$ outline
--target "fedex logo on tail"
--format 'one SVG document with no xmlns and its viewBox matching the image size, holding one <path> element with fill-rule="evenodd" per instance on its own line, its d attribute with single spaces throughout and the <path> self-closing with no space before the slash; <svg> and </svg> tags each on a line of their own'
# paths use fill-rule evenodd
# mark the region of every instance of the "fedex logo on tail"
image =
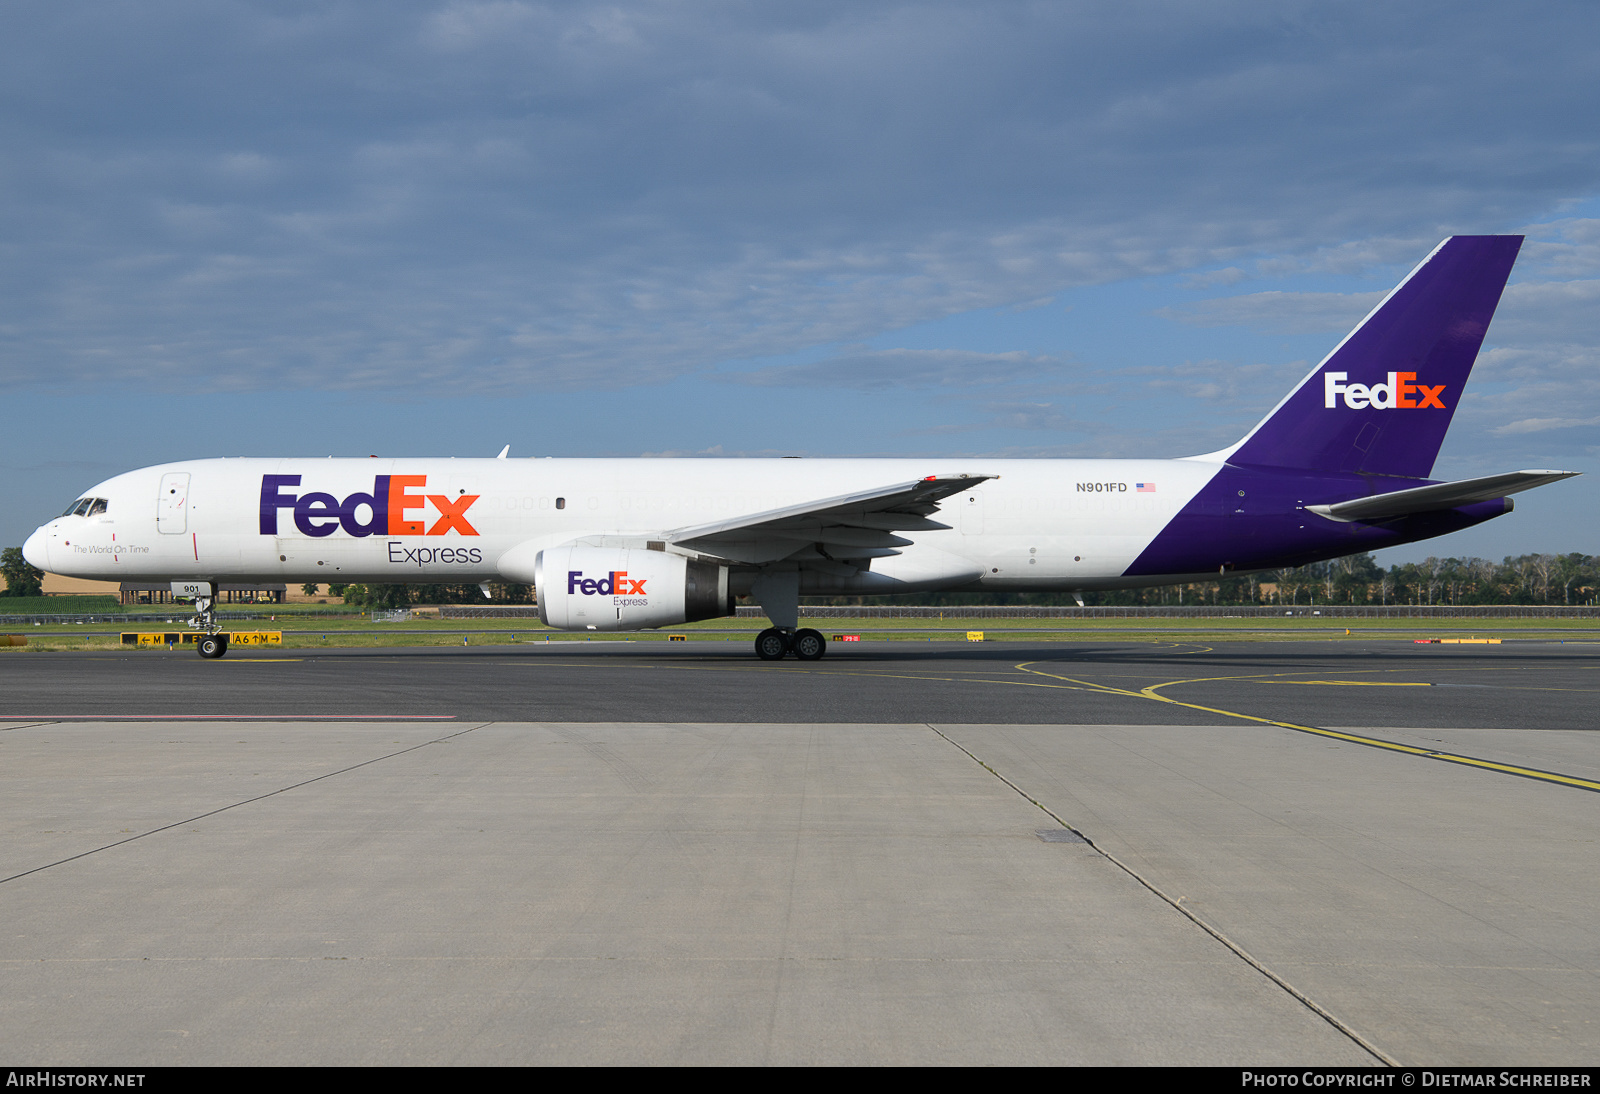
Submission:
<svg viewBox="0 0 1600 1094">
<path fill-rule="evenodd" d="M 466 512 L 481 496 L 464 494 L 452 498 L 447 495 L 409 492 L 426 489 L 427 475 L 375 476 L 372 493 L 357 491 L 341 500 L 326 492 L 286 493 L 285 487 L 299 487 L 302 475 L 263 475 L 260 499 L 260 535 L 278 535 L 278 510 L 291 509 L 295 526 L 305 536 L 323 538 L 342 528 L 351 537 L 416 535 L 441 536 L 453 531 L 462 536 L 480 535 L 466 517 Z M 362 520 L 361 509 L 369 510 L 368 519 Z M 431 505 L 437 519 L 426 512 Z M 412 518 L 412 510 L 422 510 Z"/>
<path fill-rule="evenodd" d="M 645 595 L 645 584 L 649 579 L 634 579 L 629 577 L 627 571 L 612 571 L 605 577 L 598 579 L 587 579 L 581 571 L 568 571 L 568 594 L 599 595 L 608 596 Z"/>
<path fill-rule="evenodd" d="M 1324 373 L 1325 387 L 1325 408 L 1335 408 L 1341 396 L 1345 407 L 1352 409 L 1414 409 L 1429 408 L 1446 409 L 1441 397 L 1446 385 L 1429 386 L 1415 384 L 1416 372 L 1389 372 L 1387 382 L 1370 386 L 1360 383 L 1346 384 L 1347 372 L 1331 372 Z"/>
</svg>

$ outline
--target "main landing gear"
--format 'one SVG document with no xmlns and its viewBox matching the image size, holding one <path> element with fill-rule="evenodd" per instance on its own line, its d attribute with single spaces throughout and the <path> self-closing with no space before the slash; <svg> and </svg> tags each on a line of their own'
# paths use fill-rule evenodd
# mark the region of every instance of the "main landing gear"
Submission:
<svg viewBox="0 0 1600 1094">
<path fill-rule="evenodd" d="M 791 652 L 801 661 L 815 661 L 822 659 L 826 649 L 826 642 L 822 634 L 812 629 L 803 629 L 788 631 L 773 627 L 762 631 L 755 640 L 755 651 L 760 659 L 768 661 L 779 661 Z"/>
</svg>

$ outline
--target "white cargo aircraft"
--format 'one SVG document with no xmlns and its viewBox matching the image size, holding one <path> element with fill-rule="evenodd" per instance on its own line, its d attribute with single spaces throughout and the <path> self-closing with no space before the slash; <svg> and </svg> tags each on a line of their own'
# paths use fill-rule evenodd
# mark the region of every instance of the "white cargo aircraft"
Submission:
<svg viewBox="0 0 1600 1094">
<path fill-rule="evenodd" d="M 26 560 L 49 572 L 86 578 L 171 581 L 174 591 L 195 596 L 202 657 L 220 657 L 228 648 L 213 607 L 218 582 L 533 583 L 543 622 L 561 629 L 607 631 L 653 628 L 732 614 L 735 596 L 749 594 L 771 619 L 754 644 L 762 659 L 819 659 L 826 649 L 822 634 L 798 627 L 798 597 L 819 594 L 876 594 L 958 589 L 1073 592 L 1164 584 L 1291 566 L 1440 535 L 1510 512 L 1510 494 L 1575 474 L 1534 470 L 1441 484 L 1428 477 L 1521 243 L 1521 236 L 1446 239 L 1241 441 L 1221 451 L 1189 458 L 1140 460 L 800 459 L 497 459 L 216 459 L 168 464 L 125 473 L 97 485 L 28 538 Z"/>
</svg>

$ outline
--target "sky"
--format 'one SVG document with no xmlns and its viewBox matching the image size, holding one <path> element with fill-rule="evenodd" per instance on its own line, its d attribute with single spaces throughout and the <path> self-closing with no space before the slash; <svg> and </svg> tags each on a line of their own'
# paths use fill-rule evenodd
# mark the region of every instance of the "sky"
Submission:
<svg viewBox="0 0 1600 1094">
<path fill-rule="evenodd" d="M 1242 436 L 1398 280 L 1448 234 L 1525 233 L 1528 237 L 1439 461 L 1437 478 L 1559 467 L 1586 475 L 1519 496 L 1515 514 L 1453 536 L 1383 552 L 1381 561 L 1600 549 L 1600 5 L 1581 3 L 1018 2 L 834 3 L 228 2 L 9 2 L 0 17 L 0 545 L 13 545 L 97 481 L 140 465 L 219 455 L 514 455 L 1167 457 L 1217 450 Z"/>
</svg>

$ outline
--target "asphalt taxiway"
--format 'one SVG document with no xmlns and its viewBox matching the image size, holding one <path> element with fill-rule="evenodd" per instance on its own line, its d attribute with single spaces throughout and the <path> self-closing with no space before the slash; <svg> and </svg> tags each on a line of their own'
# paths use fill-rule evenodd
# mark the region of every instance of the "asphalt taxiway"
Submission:
<svg viewBox="0 0 1600 1094">
<path fill-rule="evenodd" d="M 258 653 L 211 662 L 163 650 L 0 657 L 0 1059 L 44 1063 L 876 1063 L 1585 1064 L 1600 1054 L 1600 873 L 1594 869 L 1600 800 L 1599 645 L 1544 643 L 1452 648 L 1364 640 L 1287 643 L 873 644 L 833 651 L 822 664 L 760 664 L 729 642 Z"/>
<path fill-rule="evenodd" d="M 823 662 L 759 662 L 746 641 L 528 643 L 503 646 L 288 650 L 234 648 L 220 661 L 201 660 L 190 649 L 58 653 L 17 651 L 0 658 L 0 718 L 121 717 L 420 717 L 538 721 L 890 722 L 1199 724 L 1217 721 L 1214 713 L 1163 701 L 1176 699 L 1268 717 L 1352 725 L 1592 727 L 1592 676 L 1600 664 L 1600 643 L 1520 642 L 1493 646 L 1417 645 L 1407 641 L 1362 638 L 1306 642 L 833 643 Z"/>
</svg>

